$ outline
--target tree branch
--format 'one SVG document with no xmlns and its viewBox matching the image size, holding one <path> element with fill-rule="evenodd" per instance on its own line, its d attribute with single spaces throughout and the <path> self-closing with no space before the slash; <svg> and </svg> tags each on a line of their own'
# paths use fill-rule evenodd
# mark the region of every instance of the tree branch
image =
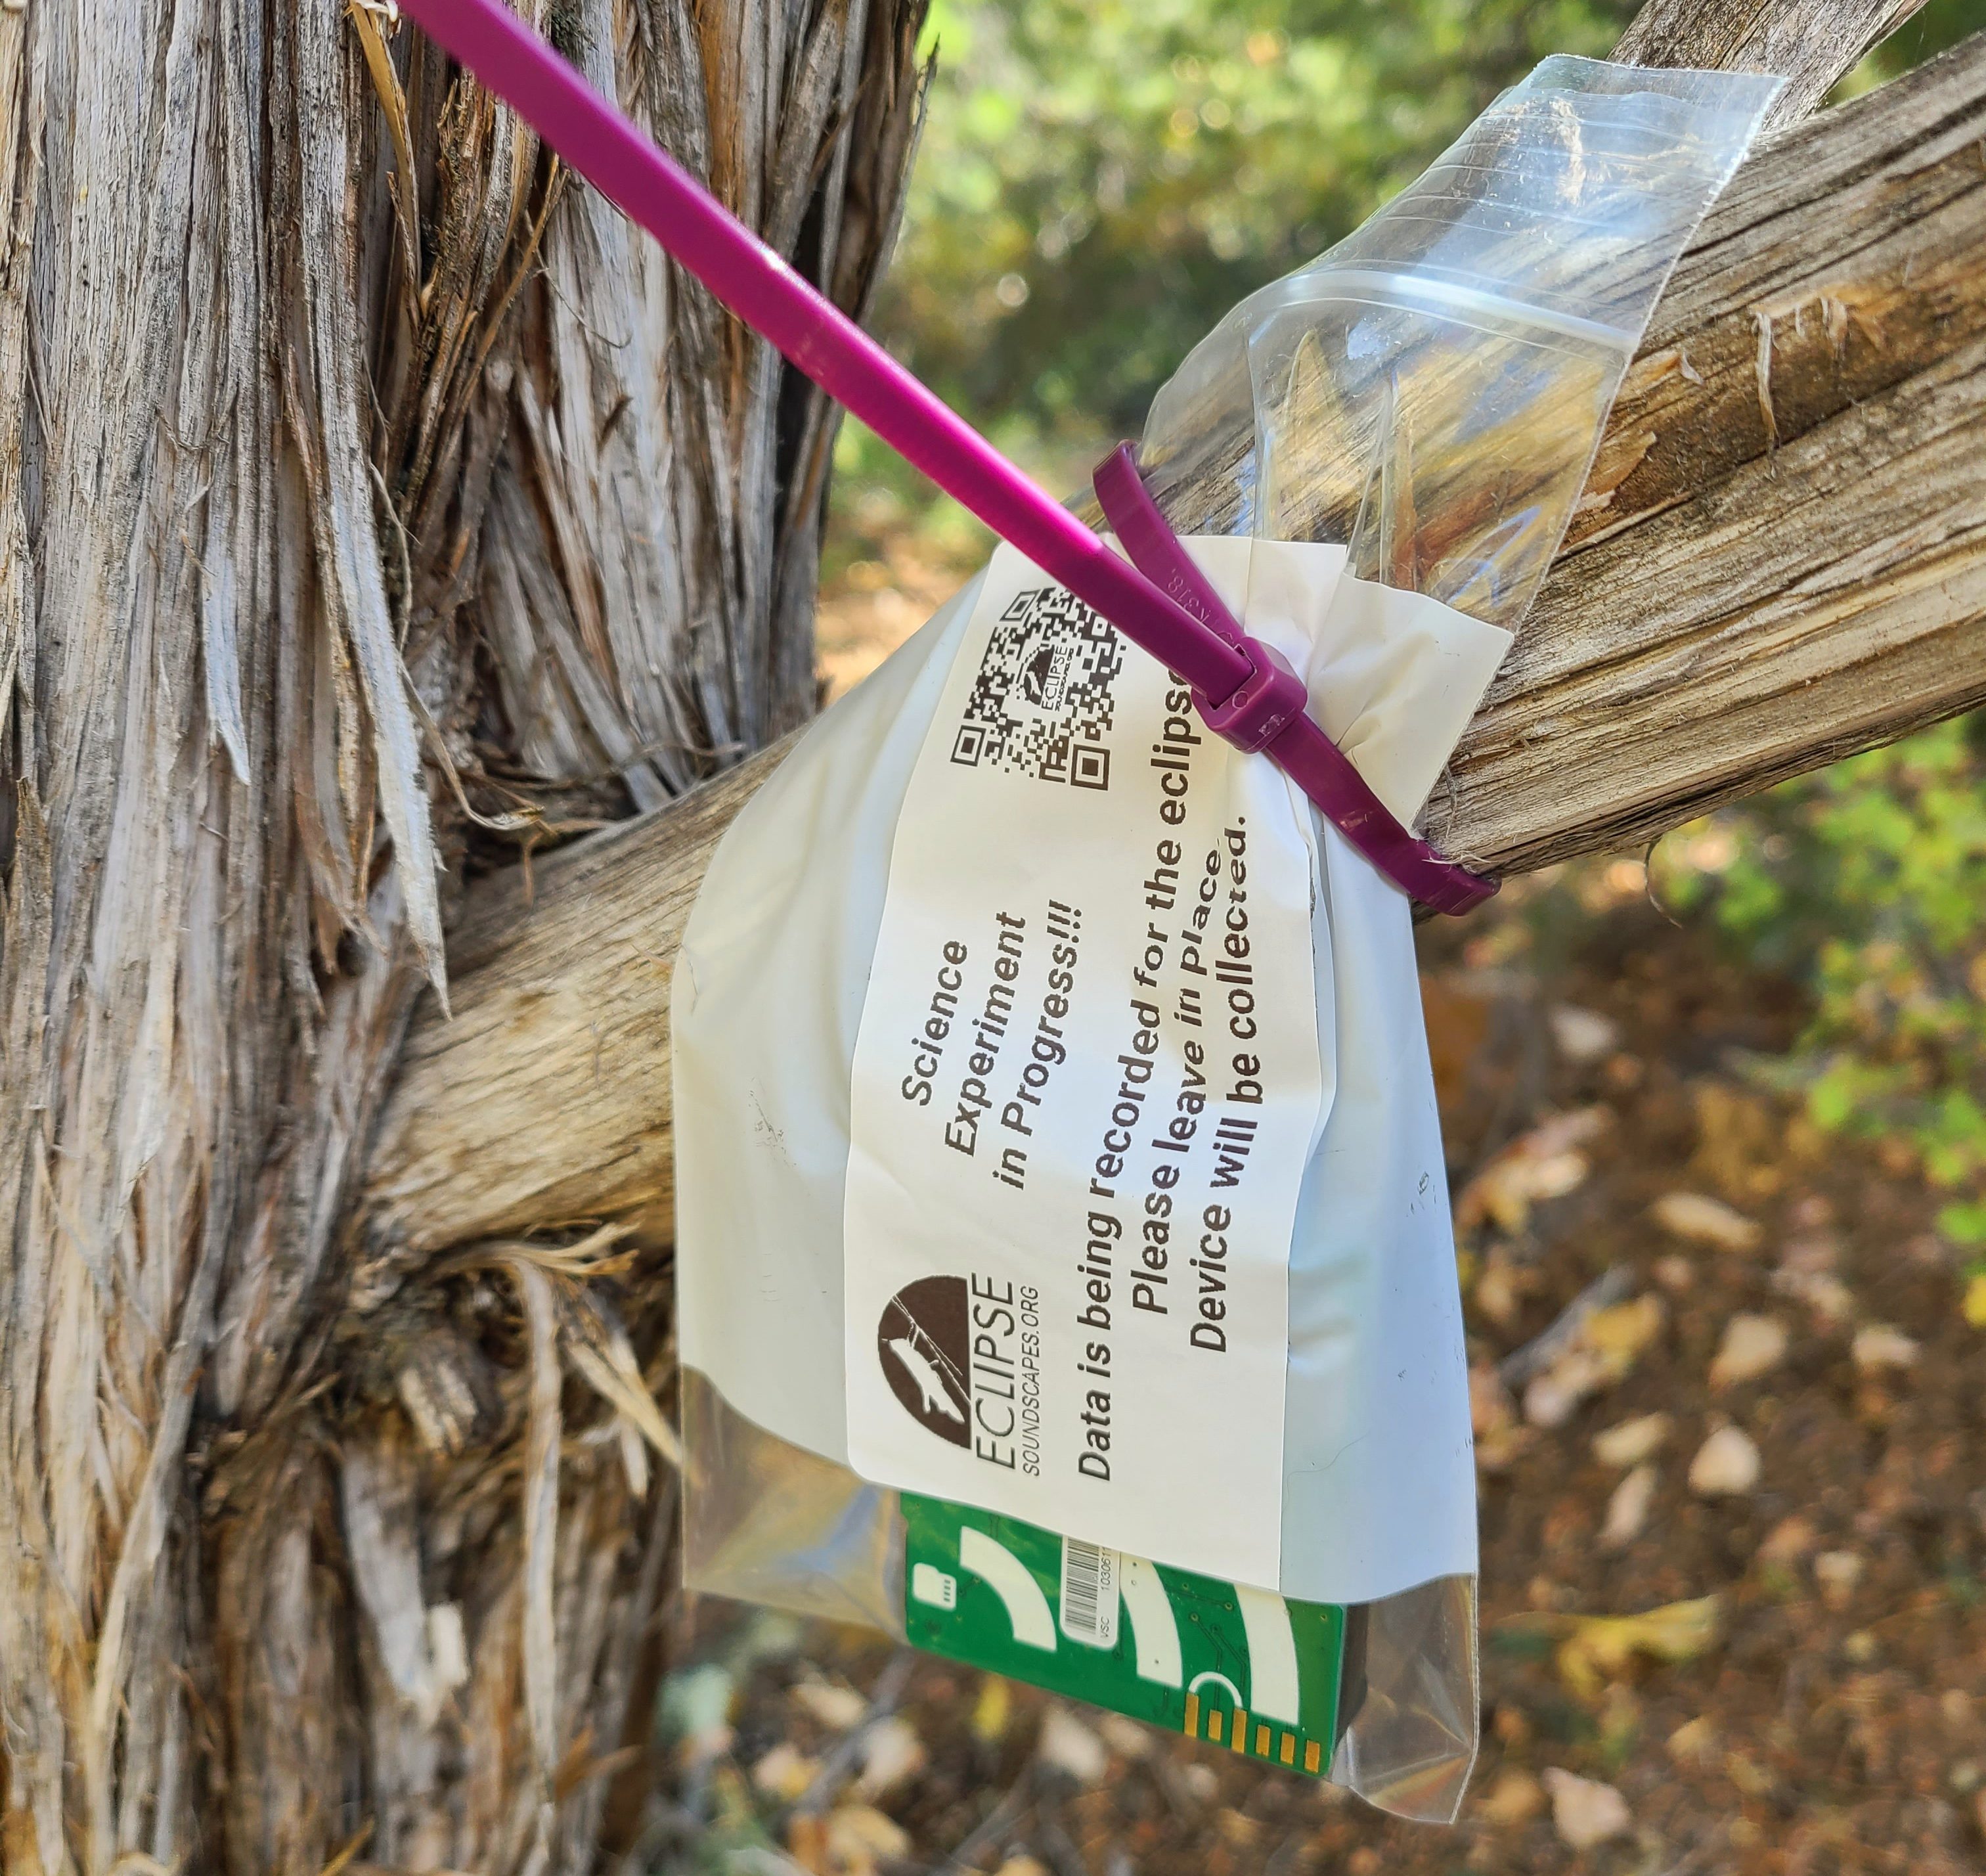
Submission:
<svg viewBox="0 0 1986 1876">
<path fill-rule="evenodd" d="M 1920 8 L 1925 0 L 1648 0 L 1612 54 L 1617 62 L 1669 68 L 1691 67 L 1759 72 L 1786 76 L 1789 82 L 1768 114 L 1769 130 L 1797 123 L 1817 107 L 1841 76 L 1853 68 L 1868 49 Z"/>
<path fill-rule="evenodd" d="M 1712 805 L 1986 700 L 1986 36 L 1907 78 L 1780 138 L 1745 167 L 1687 254 L 1614 413 L 1575 530 L 1427 817 L 1446 849 L 1514 871 L 1654 835 Z M 667 809 L 477 888 L 450 948 L 456 1018 L 419 1022 L 374 1152 L 367 1231 L 375 1255 L 406 1258 L 478 1237 L 613 1215 L 665 1240 L 672 1192 L 668 1003 L 670 965 L 707 858 L 730 818 L 781 756 L 783 745 Z M 1802 67 L 1815 96 L 1883 10 L 1863 6 L 1863 23 Z M 1813 15 L 1811 5 L 1773 9 L 1773 21 Z"/>
</svg>

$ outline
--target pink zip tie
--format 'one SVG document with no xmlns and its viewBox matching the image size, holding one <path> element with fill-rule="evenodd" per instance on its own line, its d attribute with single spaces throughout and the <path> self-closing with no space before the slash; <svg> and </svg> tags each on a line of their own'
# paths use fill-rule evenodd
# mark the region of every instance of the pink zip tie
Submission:
<svg viewBox="0 0 1986 1876">
<path fill-rule="evenodd" d="M 1402 826 L 1351 762 L 1306 712 L 1306 685 L 1274 648 L 1246 635 L 1166 520 L 1136 469 L 1133 446 L 1126 442 L 1106 457 L 1094 472 L 1093 485 L 1105 515 L 1135 565 L 1170 597 L 1248 658 L 1251 672 L 1229 699 L 1215 706 L 1196 689 L 1195 700 L 1210 728 L 1242 749 L 1267 753 L 1355 848 L 1409 896 L 1441 913 L 1460 914 L 1495 894 L 1500 882 L 1450 861 Z"/>
<path fill-rule="evenodd" d="M 404 12 L 493 93 L 508 103 L 572 169 L 586 177 L 744 322 L 910 462 L 1046 573 L 1189 683 L 1222 734 L 1267 726 L 1262 696 L 1282 708 L 1291 695 L 1237 629 L 1203 619 L 1108 547 L 747 229 L 499 0 L 401 0 Z M 1299 685 L 1293 716 L 1261 744 L 1348 837 L 1402 885 L 1442 910 L 1459 910 L 1494 890 L 1478 881 L 1468 899 L 1430 898 L 1378 856 L 1393 847 L 1360 830 L 1375 813 L 1410 848 L 1428 851 L 1401 831 L 1345 760 L 1304 715 Z M 1357 786 L 1348 790 L 1329 765 L 1335 763 Z M 1472 880 L 1436 856 L 1434 865 Z"/>
</svg>

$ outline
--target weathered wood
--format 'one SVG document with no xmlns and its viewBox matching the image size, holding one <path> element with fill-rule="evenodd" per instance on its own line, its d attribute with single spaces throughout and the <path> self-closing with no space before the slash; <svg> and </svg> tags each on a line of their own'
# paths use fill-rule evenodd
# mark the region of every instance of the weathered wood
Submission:
<svg viewBox="0 0 1986 1876">
<path fill-rule="evenodd" d="M 1758 72 L 1786 76 L 1787 83 L 1768 114 L 1768 129 L 1782 127 L 1806 117 L 1870 47 L 1921 8 L 1924 0 L 1743 0 L 1718 7 L 1701 0 L 1648 0 L 1612 54 L 1619 62 L 1666 67 L 1691 66 Z"/>
<path fill-rule="evenodd" d="M 8 0 L 0 6 L 0 1868 L 7 1876 L 321 1871 L 364 1852 L 382 1868 L 552 1874 L 594 1868 L 614 1753 L 625 1735 L 671 1540 L 671 1502 L 640 1446 L 639 1369 L 626 1332 L 567 1271 L 495 1264 L 455 1288 L 477 1332 L 407 1299 L 332 1347 L 353 1277 L 346 1204 L 466 843 L 627 813 L 709 770 L 712 749 L 762 741 L 813 708 L 811 610 L 833 409 L 544 157 L 529 131 L 372 0 Z M 917 113 L 918 0 L 517 0 L 522 12 L 693 165 L 803 274 L 859 315 L 890 246 Z M 560 1397 L 563 1362 L 610 1403 L 583 1422 Z M 661 1299 L 635 1325 L 651 1352 L 667 1334 Z"/>
<path fill-rule="evenodd" d="M 1570 539 L 1426 817 L 1432 838 L 1512 871 L 1646 840 L 1719 803 L 1970 707 L 1986 696 L 1986 36 L 1978 35 L 1941 59 L 1776 142 L 1745 166 L 1678 268 L 1617 402 Z"/>
<path fill-rule="evenodd" d="M 466 1241 L 599 1218 L 631 1219 L 652 1242 L 666 1240 L 672 1188 L 668 1002 L 675 954 L 709 855 L 733 817 L 792 746 L 789 739 L 696 790 L 678 804 L 576 844 L 523 871 L 498 876 L 472 899 L 450 946 L 458 982 L 454 1022 L 423 1025 L 410 1039 L 396 1102 L 382 1119 L 364 1201 L 372 1256 L 392 1264 Z"/>
<path fill-rule="evenodd" d="M 1986 685 L 1986 38 L 1781 140 L 1745 167 L 1680 266 L 1614 415 L 1574 533 L 1428 817 L 1449 850 L 1515 869 L 1650 836 L 1718 802 L 1967 706 Z M 379 1136 L 365 1196 L 374 1254 L 394 1257 L 569 1220 L 625 1217 L 657 1240 L 669 1228 L 668 972 L 688 905 L 714 840 L 781 753 L 776 749 L 668 810 L 480 887 L 452 944 L 457 1017 L 417 1023 Z"/>
</svg>

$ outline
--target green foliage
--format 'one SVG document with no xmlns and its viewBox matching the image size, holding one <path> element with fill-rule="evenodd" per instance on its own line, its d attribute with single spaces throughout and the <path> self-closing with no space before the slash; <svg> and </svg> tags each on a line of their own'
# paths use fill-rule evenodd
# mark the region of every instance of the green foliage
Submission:
<svg viewBox="0 0 1986 1876">
<path fill-rule="evenodd" d="M 898 251 L 877 317 L 885 338 L 926 380 L 1052 487 L 1079 487 L 1109 441 L 1139 433 L 1150 397 L 1193 345 L 1247 292 L 1324 251 L 1418 173 L 1495 96 L 1550 52 L 1604 52 L 1635 9 L 1634 0 L 934 0 L 926 42 L 937 66 Z M 928 551 L 957 560 L 983 551 L 984 534 L 853 424 L 840 453 L 840 544 L 830 547 L 830 570 L 906 523 L 917 525 Z"/>
<path fill-rule="evenodd" d="M 1986 26 L 1986 13 L 1979 0 L 1927 0 L 1920 10 L 1870 53 L 1837 86 L 1829 102 L 1858 96 L 1958 43 L 1961 39 Z"/>
<path fill-rule="evenodd" d="M 1801 1046 L 1809 1117 L 1824 1129 L 1904 1142 L 1932 1185 L 1949 1195 L 1939 1228 L 1954 1243 L 1986 1251 L 1986 717 L 1945 724 L 1890 748 L 1867 753 L 1686 829 L 1657 850 L 1653 875 L 1658 894 L 1678 909 L 1704 908 L 1758 965 L 1792 973 L 1812 987 L 1815 1010 Z"/>
<path fill-rule="evenodd" d="M 1042 435 L 1136 431 L 1151 394 L 1191 345 L 1247 292 L 1323 250 L 1413 177 L 1503 88 L 1550 51 L 1604 52 L 1634 8 L 1621 0 L 937 0 L 929 30 L 939 67 L 884 323 L 916 369 L 963 409 L 1022 423 Z"/>
</svg>

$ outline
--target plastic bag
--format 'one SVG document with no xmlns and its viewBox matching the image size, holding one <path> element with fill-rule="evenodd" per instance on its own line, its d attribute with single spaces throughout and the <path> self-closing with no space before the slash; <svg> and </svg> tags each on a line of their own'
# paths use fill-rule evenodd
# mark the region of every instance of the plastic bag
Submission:
<svg viewBox="0 0 1986 1876">
<path fill-rule="evenodd" d="M 695 1587 L 875 1628 L 1341 1782 L 1402 1815 L 1452 1817 L 1476 1749 L 1474 1500 L 1459 1298 L 1406 904 L 1261 760 L 1200 748 L 1109 628 L 1076 618 L 1004 554 L 810 733 L 727 834 L 704 884 L 677 968 L 673 1005 L 688 1581 Z M 1551 59 L 1493 107 L 1425 177 L 1331 254 L 1237 308 L 1156 400 L 1140 461 L 1154 489 L 1199 490 L 1196 555 L 1248 623 L 1305 674 L 1313 712 L 1403 820 L 1418 810 L 1556 550 L 1646 314 L 1691 230 L 1749 143 L 1776 81 Z M 1247 1197 L 1261 1223 L 1244 1245 L 1203 1230 L 1226 1195 L 1197 1190 L 1190 1239 L 1137 1261 L 1121 1231 L 1153 1210 L 1161 1187 L 1117 1192 L 1121 1154 L 1097 1157 L 1099 1201 L 1081 1259 L 1104 1422 L 1145 1369 L 1147 1402 L 1218 1340 L 1259 1354 L 1207 1283 L 1250 1297 L 1280 1339 L 1273 1362 L 1231 1366 L 1237 1434 L 1220 1447 L 1180 1419 L 1185 1473 L 1032 1523 L 1015 1507 L 1076 1500 L 1025 1481 L 1028 1389 L 1060 1383 L 1014 1274 L 1062 1243 L 1004 1243 L 944 1158 L 905 1143 L 935 1096 L 1000 1169 L 1059 1194 L 1085 1157 L 1028 1104 L 1029 1063 L 1076 1114 L 1075 1084 L 1112 1073 L 1143 1130 L 1147 1092 L 1224 1073 L 1245 1104 L 1248 1061 L 1267 1062 L 1248 1120 L 1280 1141 Z M 1112 855 L 1107 770 L 1132 719 L 1159 727 L 1148 766 L 1190 766 L 1193 822 L 1156 861 L 1168 1000 L 1131 969 L 1126 1053 L 1067 1049 L 1052 977 L 1055 957 L 1116 956 L 1065 900 L 1027 898 L 1043 827 Z M 1178 998 L 1197 867 L 1217 921 L 1240 916 L 1277 985 L 1274 1027 L 1243 1054 L 1230 981 L 1225 1055 L 1197 1069 L 1180 1052 L 1200 1008 Z M 974 866 L 929 798 L 1013 753 L 1064 790 L 1050 819 L 973 823 Z M 922 1292 L 898 1249 L 944 1230 L 944 1206 L 974 1273 Z M 1181 1147 L 1216 1181 L 1223 1121 L 1180 1106 Z M 976 891 L 1010 921 L 947 938 L 947 907 Z M 1139 1455 L 1119 1426 L 1089 1463 L 1115 1492 Z M 962 1484 L 900 1493 L 850 1469 L 852 1446 L 876 1477 Z M 881 1029 L 904 1076 L 894 1096 L 874 1071 Z M 1307 965 L 1275 965 L 1277 932 L 1306 934 Z"/>
</svg>

